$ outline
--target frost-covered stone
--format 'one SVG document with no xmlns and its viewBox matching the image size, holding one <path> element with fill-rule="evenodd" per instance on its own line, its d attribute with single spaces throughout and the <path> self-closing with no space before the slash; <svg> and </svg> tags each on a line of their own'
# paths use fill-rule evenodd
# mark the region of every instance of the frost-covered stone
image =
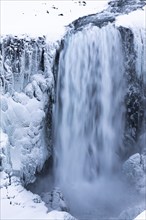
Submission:
<svg viewBox="0 0 146 220">
<path fill-rule="evenodd" d="M 99 27 L 104 27 L 102 26 L 107 25 L 108 22 L 114 22 L 119 15 L 127 14 L 138 9 L 140 9 L 146 5 L 146 1 L 144 0 L 112 0 L 114 1 L 109 1 L 108 5 L 110 6 L 105 10 L 104 10 L 97 14 L 92 14 L 87 16 L 81 17 L 77 19 L 70 24 L 70 27 L 74 29 L 73 31 L 79 31 L 83 29 L 86 25 L 91 24 L 95 25 Z"/>
<path fill-rule="evenodd" d="M 45 204 L 50 212 L 52 210 L 65 211 L 69 211 L 69 208 L 68 208 L 65 200 L 63 196 L 63 195 L 58 187 L 54 188 L 51 192 L 46 193 L 42 193 L 41 196 L 42 200 L 46 203 Z"/>
<path fill-rule="evenodd" d="M 146 162 L 146 157 L 145 155 L 141 155 L 139 153 L 132 155 L 123 165 L 123 172 L 126 177 L 130 183 L 131 184 L 136 188 L 136 190 L 140 192 L 141 193 L 145 193 L 146 187 L 145 183 L 146 177 Z"/>
</svg>

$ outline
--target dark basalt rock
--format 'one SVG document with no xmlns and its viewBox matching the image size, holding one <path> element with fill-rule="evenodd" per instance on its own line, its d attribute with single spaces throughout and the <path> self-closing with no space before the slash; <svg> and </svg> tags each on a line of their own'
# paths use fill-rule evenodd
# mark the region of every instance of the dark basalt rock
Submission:
<svg viewBox="0 0 146 220">
<path fill-rule="evenodd" d="M 106 25 L 107 25 L 108 22 L 114 22 L 116 17 L 121 14 L 125 14 L 138 9 L 139 8 L 141 8 L 146 5 L 146 1 L 144 0 L 138 0 L 140 1 L 132 0 L 115 0 L 108 3 L 109 5 L 108 9 L 105 10 L 97 14 L 88 15 L 78 19 L 71 23 L 70 25 L 71 29 L 73 27 L 75 32 L 83 29 L 86 25 L 91 24 L 95 25 L 101 28 L 102 27 Z"/>
<path fill-rule="evenodd" d="M 145 5 L 145 1 L 143 0 L 138 0 L 140 1 L 134 0 L 115 0 L 113 1 L 112 1 L 108 3 L 110 7 L 110 9 L 109 7 L 110 12 L 116 13 L 114 12 L 119 13 L 128 13 L 132 11 L 137 10 L 139 8 L 143 7 Z"/>
<path fill-rule="evenodd" d="M 140 152 L 140 148 L 137 147 L 137 141 L 143 130 L 144 124 L 144 115 L 145 111 L 144 104 L 145 97 L 144 96 L 144 89 L 146 89 L 146 87 L 142 78 L 139 78 L 136 72 L 136 52 L 134 48 L 134 36 L 131 30 L 127 28 L 123 27 L 119 27 L 119 30 L 121 34 L 123 45 L 124 56 L 125 70 L 126 85 L 125 104 L 126 109 L 125 116 L 125 128 L 124 143 L 122 149 L 120 149 L 120 156 L 127 159 L 131 154 L 138 152 Z"/>
<path fill-rule="evenodd" d="M 106 25 L 110 22 L 114 22 L 115 20 L 115 15 L 114 15 L 109 12 L 101 12 L 103 13 L 98 13 L 100 14 L 86 16 L 82 18 L 80 18 L 74 21 L 70 26 L 71 27 L 73 26 L 75 32 L 78 31 L 82 30 L 86 25 L 90 24 L 95 25 L 101 28 L 102 27 Z"/>
<path fill-rule="evenodd" d="M 109 7 L 105 10 L 99 13 L 86 16 L 80 18 L 71 23 L 70 26 L 70 27 L 74 29 L 71 31 L 75 31 L 75 32 L 83 29 L 86 25 L 91 24 L 95 25 L 101 28 L 103 26 L 107 25 L 108 21 L 109 22 L 113 23 L 118 15 L 126 14 L 143 7 L 146 5 L 146 1 L 144 0 L 138 0 L 140 1 L 134 0 L 115 0 L 108 3 Z"/>
</svg>

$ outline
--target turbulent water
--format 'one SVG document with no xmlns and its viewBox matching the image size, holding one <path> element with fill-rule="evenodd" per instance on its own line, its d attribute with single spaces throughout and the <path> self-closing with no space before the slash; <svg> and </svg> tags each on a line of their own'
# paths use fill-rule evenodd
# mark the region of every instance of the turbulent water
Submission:
<svg viewBox="0 0 146 220">
<path fill-rule="evenodd" d="M 112 172 L 115 164 L 116 156 L 115 151 L 121 143 L 123 127 L 123 102 L 124 88 L 123 65 L 122 45 L 119 31 L 111 25 L 109 25 L 102 28 L 94 27 L 75 34 L 68 40 L 66 48 L 62 51 L 59 64 L 58 89 L 58 98 L 56 110 L 56 114 L 57 125 L 56 130 L 57 134 L 56 141 L 57 173 L 59 181 L 70 182 L 86 180 L 87 181 L 97 179 L 99 174 L 101 175 L 106 175 Z"/>
<path fill-rule="evenodd" d="M 78 32 L 68 38 L 64 49 L 61 53 L 60 57 L 58 77 L 58 84 L 57 103 L 55 117 L 56 122 L 55 133 L 55 168 L 56 184 L 63 187 L 68 195 L 67 197 L 73 196 L 74 193 L 80 195 L 80 205 L 86 198 L 82 194 L 88 194 L 89 203 L 93 201 L 94 194 L 97 189 L 95 182 L 102 178 L 106 178 L 110 179 L 117 168 L 119 163 L 118 160 L 117 150 L 122 143 L 124 123 L 123 117 L 124 111 L 123 99 L 125 86 L 124 77 L 122 45 L 120 34 L 118 30 L 110 24 L 102 28 L 95 27 L 86 28 L 83 32 Z"/>
</svg>

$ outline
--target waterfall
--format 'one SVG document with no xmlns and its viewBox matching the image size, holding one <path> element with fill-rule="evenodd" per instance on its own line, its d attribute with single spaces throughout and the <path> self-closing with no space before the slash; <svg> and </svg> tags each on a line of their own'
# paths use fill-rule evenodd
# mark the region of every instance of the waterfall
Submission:
<svg viewBox="0 0 146 220">
<path fill-rule="evenodd" d="M 65 39 L 64 47 L 60 54 L 58 68 L 57 91 L 57 97 L 54 115 L 55 121 L 54 138 L 55 142 L 54 153 L 54 164 L 55 184 L 60 187 L 68 201 L 72 214 L 82 219 L 88 219 L 92 217 L 98 219 L 107 218 L 112 215 L 118 210 L 117 214 L 126 207 L 133 197 L 128 195 L 132 193 L 126 184 L 122 183 L 118 171 L 120 163 L 119 153 L 125 142 L 124 138 L 125 133 L 127 108 L 131 108 L 125 105 L 125 99 L 127 92 L 129 96 L 128 86 L 135 86 L 135 84 L 128 84 L 127 73 L 130 74 L 129 67 L 131 59 L 130 52 L 132 47 L 136 55 L 133 61 L 134 67 L 137 72 L 137 76 L 143 75 L 142 64 L 138 62 L 144 54 L 142 37 L 137 38 L 133 32 L 134 39 L 133 44 L 129 46 L 129 51 L 125 46 L 120 29 L 109 23 L 101 28 L 89 24 L 86 28 L 71 35 L 67 35 Z M 103 208 L 108 206 L 106 212 Z M 130 113 L 129 118 L 134 116 Z M 121 205 L 120 199 L 123 201 Z"/>
<path fill-rule="evenodd" d="M 124 125 L 122 117 L 124 108 L 122 103 L 123 101 L 124 87 L 123 66 L 122 45 L 119 31 L 113 26 L 113 25 L 109 24 L 101 29 L 95 26 L 90 27 L 71 36 L 67 40 L 65 47 L 60 56 L 58 76 L 57 98 L 56 111 L 55 115 L 56 121 L 55 135 L 56 145 L 55 149 L 56 163 L 55 171 L 57 179 L 60 183 L 67 182 L 73 183 L 79 181 L 93 181 L 98 178 L 99 175 L 107 175 L 112 173 L 117 159 L 116 152 L 122 140 L 123 125 Z"/>
</svg>

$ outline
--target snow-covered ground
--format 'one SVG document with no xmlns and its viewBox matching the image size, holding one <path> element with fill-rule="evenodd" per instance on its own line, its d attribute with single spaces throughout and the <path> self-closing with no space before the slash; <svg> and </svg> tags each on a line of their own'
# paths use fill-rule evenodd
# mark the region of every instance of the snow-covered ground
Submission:
<svg viewBox="0 0 146 220">
<path fill-rule="evenodd" d="M 85 15 L 93 14 L 98 12 L 102 10 L 107 7 L 108 0 L 86 1 L 85 2 L 81 1 L 69 0 L 70 1 L 64 0 L 65 1 L 54 0 L 44 1 L 40 0 L 36 1 L 34 0 L 30 1 L 20 0 L 22 1 L 12 0 L 1 0 L 1 35 L 10 34 L 18 35 L 21 34 L 26 34 L 30 36 L 39 36 L 46 35 L 49 41 L 53 41 L 59 39 L 61 35 L 63 35 L 65 30 L 65 26 L 74 20 Z"/>
<path fill-rule="evenodd" d="M 1 220 L 7 220 L 5 219 L 14 220 L 31 220 L 35 220 L 39 219 L 43 220 L 47 219 L 48 220 L 76 220 L 71 215 L 65 212 L 56 211 L 48 212 L 47 208 L 44 203 L 39 196 L 32 193 L 23 188 L 17 178 L 12 178 L 12 182 L 10 186 L 6 187 L 4 185 L 1 189 L 1 198 L 2 200 L 0 208 L 1 212 L 0 217 Z M 3 180 L 3 184 L 7 185 L 8 181 L 8 176 L 5 172 L 1 172 L 1 177 Z"/>
</svg>

